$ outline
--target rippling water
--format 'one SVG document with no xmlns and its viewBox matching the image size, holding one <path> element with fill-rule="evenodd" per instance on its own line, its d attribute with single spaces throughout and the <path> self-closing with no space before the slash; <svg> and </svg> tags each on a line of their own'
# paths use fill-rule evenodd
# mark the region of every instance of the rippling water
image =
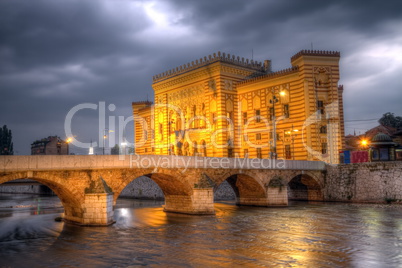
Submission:
<svg viewBox="0 0 402 268">
<path fill-rule="evenodd" d="M 119 199 L 115 213 L 116 224 L 109 227 L 80 227 L 53 221 L 55 217 L 60 216 L 63 210 L 57 197 L 39 197 L 23 195 L 3 195 L 0 198 L 0 267 L 120 267 L 135 266 L 202 267 L 271 266 L 290 267 L 297 266 L 320 267 L 402 267 L 402 207 L 397 205 L 368 205 L 325 203 L 292 203 L 287 208 L 237 207 L 230 203 L 216 203 L 216 216 L 193 216 L 169 213 L 163 213 L 160 202 Z"/>
</svg>

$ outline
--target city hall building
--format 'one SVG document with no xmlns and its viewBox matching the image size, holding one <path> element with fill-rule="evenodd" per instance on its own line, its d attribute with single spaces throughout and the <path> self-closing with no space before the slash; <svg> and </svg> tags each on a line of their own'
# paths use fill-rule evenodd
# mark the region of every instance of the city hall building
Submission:
<svg viewBox="0 0 402 268">
<path fill-rule="evenodd" d="M 338 85 L 340 52 L 303 50 L 291 57 L 291 68 L 273 72 L 270 61 L 259 62 L 219 52 L 183 65 L 153 77 L 154 101 L 132 102 L 135 124 L 135 154 L 175 155 L 217 157 L 261 158 L 301 160 L 320 160 L 332 163 L 339 163 L 339 152 L 343 147 L 344 130 L 342 93 L 344 88 Z"/>
</svg>

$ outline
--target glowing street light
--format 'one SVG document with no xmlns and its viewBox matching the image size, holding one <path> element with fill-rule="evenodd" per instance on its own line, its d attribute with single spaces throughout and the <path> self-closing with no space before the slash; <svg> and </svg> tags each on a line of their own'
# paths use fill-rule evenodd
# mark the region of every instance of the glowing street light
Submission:
<svg viewBox="0 0 402 268">
<path fill-rule="evenodd" d="M 365 147 L 366 146 L 368 145 L 368 141 L 365 139 L 364 138 L 361 142 L 361 145 Z"/>
<path fill-rule="evenodd" d="M 122 154 L 126 155 L 126 150 L 127 142 L 123 142 L 121 143 L 122 149 Z"/>
<path fill-rule="evenodd" d="M 70 137 L 68 137 L 65 141 L 67 145 L 67 155 L 69 155 L 69 143 L 70 143 L 74 140 Z"/>
<path fill-rule="evenodd" d="M 107 128 L 104 129 L 103 142 L 103 155 L 105 155 L 105 146 L 106 140 L 108 137 L 108 133 L 113 132 L 115 131 L 111 130 L 110 130 Z"/>
</svg>

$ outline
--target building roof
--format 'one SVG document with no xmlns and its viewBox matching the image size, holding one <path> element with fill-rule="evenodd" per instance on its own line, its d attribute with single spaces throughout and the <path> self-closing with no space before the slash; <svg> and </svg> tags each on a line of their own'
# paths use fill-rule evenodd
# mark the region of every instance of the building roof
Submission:
<svg viewBox="0 0 402 268">
<path fill-rule="evenodd" d="M 372 138 L 372 142 L 392 142 L 392 140 L 390 136 L 384 133 L 381 133 L 381 132 L 377 134 Z"/>
<path fill-rule="evenodd" d="M 388 147 L 389 146 L 394 146 L 397 144 L 393 142 L 392 138 L 388 135 L 380 132 L 373 137 L 371 141 L 371 145 L 372 145 L 375 147 L 380 145 Z"/>
<path fill-rule="evenodd" d="M 380 125 L 379 125 L 375 127 L 367 131 L 366 130 L 365 136 L 370 139 L 374 137 L 375 135 L 379 133 L 383 133 L 389 136 L 392 136 L 396 131 L 396 129 L 391 127 Z"/>
<path fill-rule="evenodd" d="M 293 61 L 302 56 L 325 56 L 340 57 L 340 52 L 336 51 L 331 51 L 313 50 L 301 50 L 301 51 L 297 53 L 293 56 L 291 57 L 291 61 Z"/>
<path fill-rule="evenodd" d="M 222 53 L 219 51 L 208 56 L 199 59 L 164 72 L 153 76 L 153 83 L 159 82 L 169 78 L 175 76 L 197 69 L 208 65 L 217 62 L 221 62 L 230 63 L 235 65 L 252 69 L 256 71 L 265 72 L 264 64 L 262 62 L 246 59 L 244 57 L 240 58 L 239 56 L 232 55 L 230 54 Z"/>
</svg>

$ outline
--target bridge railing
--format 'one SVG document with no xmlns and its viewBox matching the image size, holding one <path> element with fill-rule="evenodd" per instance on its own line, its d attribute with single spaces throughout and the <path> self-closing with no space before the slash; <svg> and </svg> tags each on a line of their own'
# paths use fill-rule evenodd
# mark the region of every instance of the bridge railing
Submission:
<svg viewBox="0 0 402 268">
<path fill-rule="evenodd" d="M 127 155 L 123 156 L 115 155 L 67 155 L 63 156 L 53 155 L 47 155 L 43 156 L 0 156 L 0 172 L 24 170 L 75 169 L 94 169 L 117 168 L 175 168 L 182 169 L 197 168 L 244 169 L 270 169 L 303 170 L 325 170 L 325 163 L 320 161 L 309 161 L 273 159 L 232 158 L 189 156 L 148 155 Z"/>
</svg>

